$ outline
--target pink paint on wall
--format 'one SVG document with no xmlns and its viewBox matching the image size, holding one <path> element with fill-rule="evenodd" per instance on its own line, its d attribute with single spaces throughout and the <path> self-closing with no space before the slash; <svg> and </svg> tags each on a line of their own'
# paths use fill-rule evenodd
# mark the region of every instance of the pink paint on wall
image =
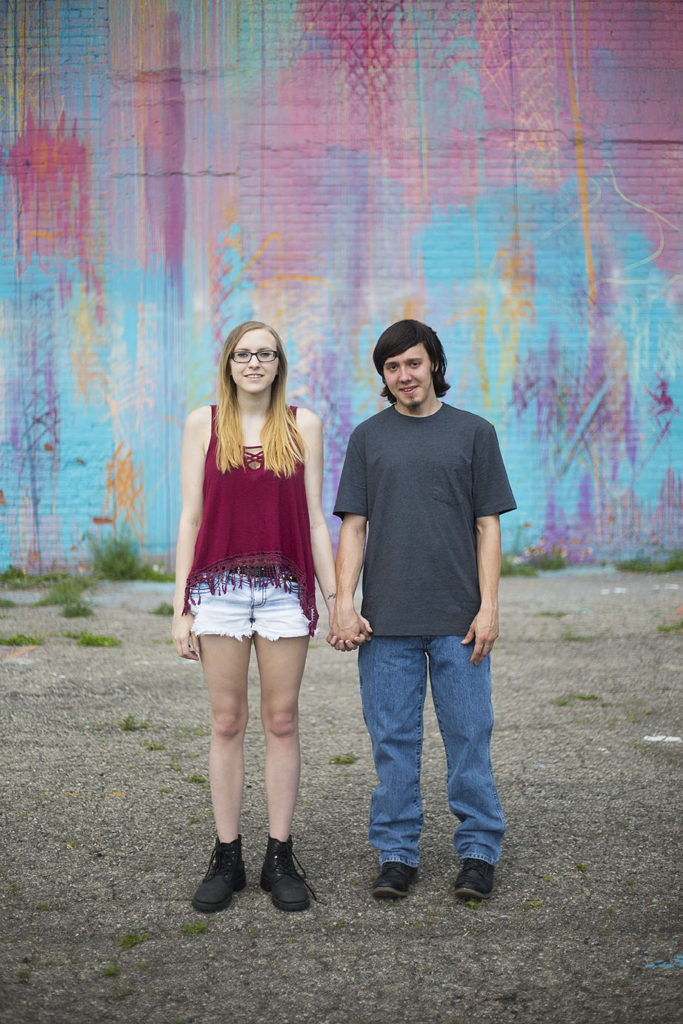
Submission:
<svg viewBox="0 0 683 1024">
<path fill-rule="evenodd" d="M 71 292 L 71 279 L 66 270 L 66 265 L 74 260 L 87 290 L 95 287 L 98 297 L 98 314 L 101 319 L 101 281 L 92 257 L 92 241 L 93 225 L 91 195 L 91 170 L 87 147 L 77 134 L 76 120 L 69 133 L 63 111 L 54 130 L 45 124 L 36 123 L 29 107 L 24 130 L 9 149 L 6 167 L 16 187 L 16 258 L 18 275 L 35 259 L 45 271 L 58 264 L 60 288 L 63 302 Z"/>
</svg>

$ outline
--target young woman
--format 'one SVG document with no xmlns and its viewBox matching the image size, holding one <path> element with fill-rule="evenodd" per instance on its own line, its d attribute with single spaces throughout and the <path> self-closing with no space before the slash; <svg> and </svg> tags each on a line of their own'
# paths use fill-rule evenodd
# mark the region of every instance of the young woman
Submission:
<svg viewBox="0 0 683 1024">
<path fill-rule="evenodd" d="M 295 866 L 290 829 L 299 784 L 298 696 L 310 637 L 316 628 L 315 580 L 317 576 L 332 621 L 335 596 L 332 544 L 321 506 L 323 447 L 321 419 L 309 410 L 285 405 L 287 363 L 280 336 L 261 322 L 246 322 L 233 329 L 225 342 L 219 363 L 218 404 L 195 409 L 186 420 L 181 463 L 182 505 L 176 555 L 176 582 L 172 635 L 178 656 L 201 662 L 209 693 L 212 725 L 209 759 L 210 784 L 217 836 L 207 874 L 194 895 L 193 906 L 203 912 L 221 911 L 246 884 L 239 829 L 244 773 L 243 743 L 248 716 L 247 678 L 252 642 L 255 649 L 261 683 L 261 717 L 265 735 L 265 782 L 270 832 L 260 882 L 277 908 L 295 912 L 309 907 L 309 888 Z"/>
</svg>

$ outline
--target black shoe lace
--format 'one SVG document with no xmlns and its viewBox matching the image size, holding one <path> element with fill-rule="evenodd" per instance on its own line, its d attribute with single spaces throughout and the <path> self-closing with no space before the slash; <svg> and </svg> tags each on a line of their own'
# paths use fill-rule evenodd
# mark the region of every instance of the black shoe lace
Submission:
<svg viewBox="0 0 683 1024">
<path fill-rule="evenodd" d="M 298 880 L 302 882 L 310 893 L 313 899 L 317 901 L 317 896 L 313 888 L 307 880 L 306 872 L 290 846 L 287 845 L 284 852 L 276 854 L 275 863 L 276 869 L 282 873 Z"/>
<path fill-rule="evenodd" d="M 216 845 L 213 850 L 211 856 L 208 869 L 205 876 L 205 881 L 209 880 L 218 874 L 227 874 L 231 872 L 233 868 L 236 856 L 235 851 L 231 849 L 225 850 Z"/>
</svg>

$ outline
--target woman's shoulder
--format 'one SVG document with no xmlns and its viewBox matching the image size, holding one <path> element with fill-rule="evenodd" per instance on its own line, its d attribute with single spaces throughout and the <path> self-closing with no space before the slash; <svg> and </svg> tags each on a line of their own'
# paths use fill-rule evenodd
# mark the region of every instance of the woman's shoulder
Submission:
<svg viewBox="0 0 683 1024">
<path fill-rule="evenodd" d="M 212 406 L 206 405 L 197 408 L 191 411 L 186 418 L 185 429 L 185 436 L 187 441 L 192 444 L 197 443 L 205 454 L 208 448 L 212 432 Z"/>
<path fill-rule="evenodd" d="M 309 409 L 298 406 L 291 407 L 295 412 L 296 421 L 299 428 L 303 431 L 307 429 L 314 429 L 321 427 L 322 423 L 321 419 L 316 413 Z"/>
<path fill-rule="evenodd" d="M 186 420 L 186 424 L 190 427 L 197 428 L 211 424 L 212 412 L 212 406 L 208 405 L 204 405 L 196 408 L 189 413 Z"/>
</svg>

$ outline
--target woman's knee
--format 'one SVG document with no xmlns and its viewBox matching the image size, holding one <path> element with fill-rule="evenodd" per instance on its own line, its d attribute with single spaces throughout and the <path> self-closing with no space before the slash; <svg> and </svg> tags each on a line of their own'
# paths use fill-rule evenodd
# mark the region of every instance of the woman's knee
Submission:
<svg viewBox="0 0 683 1024">
<path fill-rule="evenodd" d="M 262 708 L 262 720 L 265 732 L 278 739 L 286 739 L 297 735 L 298 731 L 298 709 L 272 709 Z"/>
<path fill-rule="evenodd" d="M 236 711 L 214 711 L 211 718 L 212 730 L 212 737 L 218 741 L 227 742 L 243 737 L 245 732 L 248 718 L 248 711 L 240 709 Z"/>
</svg>

